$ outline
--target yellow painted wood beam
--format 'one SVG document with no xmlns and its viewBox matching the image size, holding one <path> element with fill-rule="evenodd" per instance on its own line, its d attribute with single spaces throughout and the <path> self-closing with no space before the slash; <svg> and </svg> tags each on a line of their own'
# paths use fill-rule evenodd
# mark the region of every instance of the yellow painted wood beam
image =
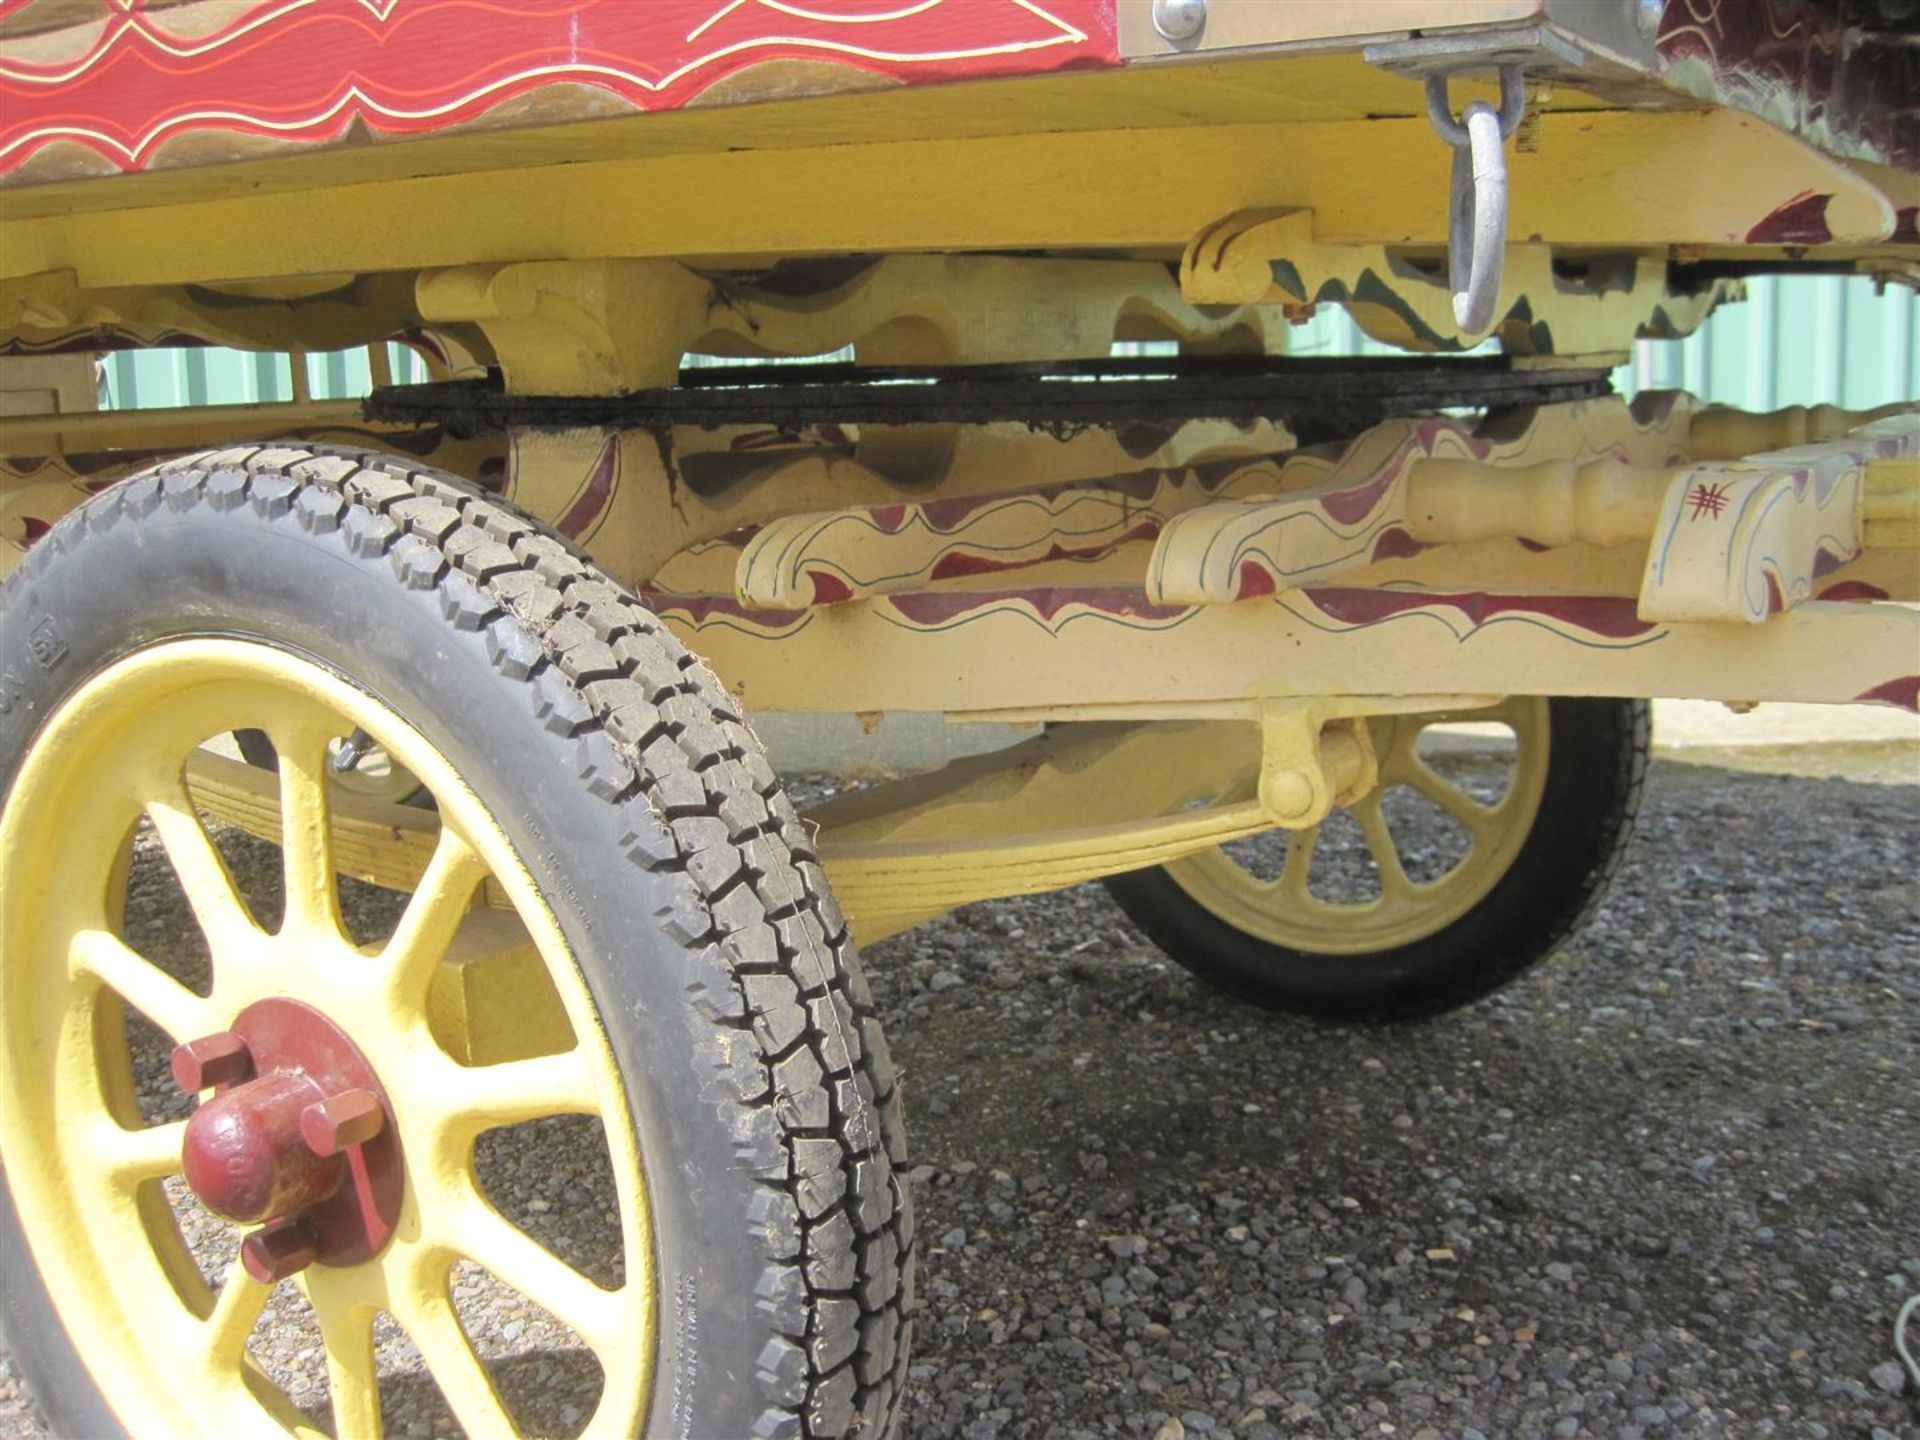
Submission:
<svg viewBox="0 0 1920 1440">
<path fill-rule="evenodd" d="M 22 415 L 7 417 L 0 443 L 7 453 L 23 455 L 69 454 L 117 450 L 183 450 L 308 429 L 366 428 L 378 432 L 402 432 L 418 427 L 369 425 L 361 419 L 361 401 L 349 400 L 265 402 L 245 404 Z"/>
<path fill-rule="evenodd" d="M 1174 254 L 1201 229 L 1238 210 L 1310 208 L 1319 240 L 1443 246 L 1450 153 L 1421 118 L 1031 134 L 644 157 L 382 181 L 321 189 L 203 199 L 168 207 L 0 221 L 0 275 L 71 269 L 84 287 L 179 283 L 536 259 L 667 256 L 749 263 L 785 255 L 913 250 L 1092 249 Z M 1892 232 L 1893 207 L 1868 178 L 1759 121 L 1730 111 L 1598 112 L 1545 115 L 1537 153 L 1510 156 L 1511 238 L 1581 247 L 1738 249 L 1784 205 L 1808 194 L 1829 195 L 1824 220 L 1836 244 L 1873 245 Z"/>
<path fill-rule="evenodd" d="M 1138 717 L 1251 698 L 1337 694 L 1513 693 L 1847 703 L 1914 675 L 1920 648 L 1920 611 L 1902 604 L 1811 601 L 1759 625 L 1640 621 L 1631 597 L 1349 590 L 1284 592 L 1228 605 L 1153 608 L 1141 598 L 1116 610 L 1113 592 L 1037 591 L 1028 596 L 986 593 L 942 597 L 938 611 L 891 596 L 813 611 L 762 631 L 738 608 L 683 609 L 661 596 L 661 616 L 754 711 L 954 711 L 990 720 L 1003 711 L 1030 716 L 1124 699 Z M 1126 696 L 1116 695 L 1116 676 L 1126 676 Z"/>
<path fill-rule="evenodd" d="M 1877 460 L 1867 466 L 1862 512 L 1864 544 L 1869 548 L 1889 548 L 1920 549 L 1920 457 Z M 1920 571 L 1920 554 L 1909 558 L 1912 567 Z"/>
</svg>

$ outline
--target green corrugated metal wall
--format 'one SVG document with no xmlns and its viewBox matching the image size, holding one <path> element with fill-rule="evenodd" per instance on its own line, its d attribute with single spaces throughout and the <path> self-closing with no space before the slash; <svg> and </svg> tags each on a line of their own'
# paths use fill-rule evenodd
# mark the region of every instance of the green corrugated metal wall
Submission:
<svg viewBox="0 0 1920 1440">
<path fill-rule="evenodd" d="M 1857 409 L 1920 399 L 1920 296 L 1896 286 L 1876 295 L 1871 281 L 1860 277 L 1761 277 L 1749 282 L 1747 302 L 1724 307 L 1687 341 L 1639 341 L 1632 362 L 1615 372 L 1615 387 L 1628 397 L 1644 389 L 1687 389 L 1707 400 L 1761 411 L 1791 404 L 1833 403 Z M 102 403 L 111 409 L 290 399 L 289 357 L 218 349 L 115 352 L 105 366 Z M 1292 334 L 1292 349 L 1299 354 L 1397 353 L 1362 336 L 1342 310 L 1328 310 Z M 306 355 L 310 393 L 315 399 L 363 396 L 372 382 L 364 351 Z M 389 348 L 396 383 L 425 379 L 417 358 L 397 345 Z"/>
<path fill-rule="evenodd" d="M 291 356 L 279 353 L 259 353 L 208 347 L 118 351 L 106 357 L 102 378 L 102 407 L 112 409 L 159 408 L 208 404 L 238 404 L 292 399 Z M 371 387 L 371 367 L 365 349 L 304 355 L 309 393 L 314 400 L 364 396 Z M 387 346 L 394 382 L 407 383 L 426 379 L 424 366 L 413 352 L 399 345 Z"/>
</svg>

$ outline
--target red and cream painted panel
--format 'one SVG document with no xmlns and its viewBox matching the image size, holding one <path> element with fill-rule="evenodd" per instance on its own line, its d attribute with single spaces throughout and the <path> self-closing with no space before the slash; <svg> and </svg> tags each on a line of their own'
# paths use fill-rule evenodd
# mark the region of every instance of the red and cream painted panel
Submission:
<svg viewBox="0 0 1920 1440">
<path fill-rule="evenodd" d="M 207 0 L 168 7 L 135 0 L 100 0 L 89 19 L 53 30 L 29 30 L 36 11 L 53 12 L 55 0 L 0 1 L 0 177 L 58 149 L 91 151 L 93 170 L 137 170 L 170 160 L 169 147 L 193 146 L 192 159 L 217 158 L 221 138 L 320 144 L 360 132 L 376 138 L 423 135 L 488 118 L 507 124 L 685 107 L 731 76 L 776 62 L 811 62 L 783 94 L 846 88 L 876 78 L 909 85 L 1117 64 L 1112 0 L 278 0 Z"/>
<path fill-rule="evenodd" d="M 1652 543 L 1639 601 L 1639 612 L 1649 619 L 1763 621 L 1812 597 L 1821 579 L 1859 555 L 1865 544 L 1870 466 L 1920 456 L 1920 413 L 1904 413 L 1880 420 L 1839 439 L 1778 450 L 1737 461 L 1693 466 L 1670 480 Z M 1910 465 L 1892 472 L 1891 492 L 1910 491 L 1920 476 Z"/>
<path fill-rule="evenodd" d="M 1905 605 L 1810 602 L 1756 626 L 1643 620 L 1632 597 L 1313 587 L 1220 606 L 1155 605 L 1138 589 L 1082 587 L 885 595 L 858 604 L 782 612 L 749 609 L 730 595 L 651 595 L 648 602 L 754 710 L 940 711 L 1031 716 L 1049 713 L 1180 714 L 1267 698 L 1332 694 L 1517 693 L 1885 703 L 1920 709 L 1920 610 Z"/>
<path fill-rule="evenodd" d="M 1630 410 L 1616 398 L 1541 409 L 1521 432 L 1505 437 L 1483 435 L 1480 423 L 1440 416 L 1388 422 L 1366 433 L 1333 460 L 1308 452 L 1289 460 L 1269 494 L 1221 500 L 1185 512 L 1166 524 L 1147 574 L 1146 591 L 1159 603 L 1219 603 L 1332 580 L 1392 556 L 1418 555 L 1425 547 L 1512 536 L 1531 550 L 1636 544 L 1661 536 L 1640 595 L 1644 614 L 1664 619 L 1758 619 L 1814 594 L 1814 581 L 1860 554 L 1866 464 L 1910 453 L 1920 442 L 1920 416 L 1899 405 L 1868 413 L 1794 407 L 1763 416 L 1696 408 L 1690 396 L 1651 391 Z M 1724 527 L 1692 528 L 1679 517 L 1715 521 L 1731 506 L 1745 568 L 1726 559 Z M 1769 499 L 1733 503 L 1758 487 Z M 1767 608 L 1768 585 L 1786 600 Z M 1738 459 L 1751 444 L 1770 452 Z M 1804 544 L 1789 537 L 1811 525 Z M 1755 611 L 1739 596 L 1760 597 Z"/>
<path fill-rule="evenodd" d="M 750 606 L 775 610 L 845 602 L 1074 563 L 1087 571 L 1128 549 L 1134 558 L 1066 583 L 1140 585 L 1155 605 L 1218 604 L 1310 585 L 1355 584 L 1354 573 L 1444 548 L 1506 538 L 1534 555 L 1633 549 L 1631 589 L 1640 590 L 1640 561 L 1677 476 L 1700 464 L 1719 495 L 1724 478 L 1713 464 L 1755 449 L 1801 446 L 1733 465 L 1741 474 L 1758 467 L 1790 480 L 1810 464 L 1839 477 L 1817 493 L 1840 500 L 1821 509 L 1827 523 L 1861 505 L 1865 461 L 1903 453 L 1920 418 L 1905 413 L 1861 432 L 1859 441 L 1831 439 L 1881 416 L 1826 408 L 1733 416 L 1672 392 L 1646 395 L 1631 409 L 1617 398 L 1540 408 L 1518 429 L 1441 415 L 1387 421 L 1343 446 L 1234 455 L 1176 468 L 1135 468 L 1097 478 L 788 515 L 741 535 L 737 571 L 724 585 Z M 1812 579 L 1859 555 L 1862 536 L 1830 546 L 1818 568 L 1786 588 L 1795 600 L 1813 596 Z M 1613 589 L 1585 566 L 1551 569 L 1541 583 L 1599 594 Z M 1723 606 L 1666 615 L 1656 599 L 1647 614 L 1676 619 L 1739 618 Z M 1804 570 L 1771 541 L 1759 548 L 1794 573 Z M 1789 511 L 1769 508 L 1772 535 Z M 792 461 L 796 477 L 815 461 Z M 664 589 L 685 588 L 658 574 Z"/>
</svg>

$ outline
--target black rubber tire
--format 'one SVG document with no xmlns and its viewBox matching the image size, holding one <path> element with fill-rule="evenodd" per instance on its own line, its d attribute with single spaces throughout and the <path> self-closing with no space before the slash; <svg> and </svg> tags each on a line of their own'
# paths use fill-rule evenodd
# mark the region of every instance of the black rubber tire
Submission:
<svg viewBox="0 0 1920 1440">
<path fill-rule="evenodd" d="M 1555 697 L 1549 704 L 1549 756 L 1542 804 L 1531 830 L 1513 864 L 1482 901 L 1450 926 L 1414 943 L 1370 955 L 1327 955 L 1291 949 L 1248 934 L 1207 910 L 1159 867 L 1111 877 L 1104 884 L 1128 916 L 1172 959 L 1216 987 L 1268 1009 L 1344 1022 L 1398 1022 L 1434 1016 L 1484 998 L 1548 957 L 1574 932 L 1603 894 L 1623 856 L 1640 804 L 1650 745 L 1649 708 L 1644 701 Z"/>
<path fill-rule="evenodd" d="M 89 677 L 126 654 L 174 637 L 215 634 L 250 638 L 305 655 L 379 698 L 432 740 L 488 806 L 550 903 L 594 996 L 628 1090 L 654 1221 L 658 1348 L 648 1436 L 815 1437 L 886 1434 L 896 1414 L 906 1367 L 913 1267 L 899 1090 L 847 930 L 804 830 L 732 699 L 640 603 L 538 524 L 458 480 L 380 454 L 271 448 L 187 458 L 122 482 L 59 522 L 6 583 L 0 629 L 0 783 L 10 784 L 46 716 Z M 99 1384 L 48 1302 L 10 1195 L 0 1194 L 8 1340 L 56 1429 L 78 1436 L 139 1427 L 138 1398 Z"/>
</svg>

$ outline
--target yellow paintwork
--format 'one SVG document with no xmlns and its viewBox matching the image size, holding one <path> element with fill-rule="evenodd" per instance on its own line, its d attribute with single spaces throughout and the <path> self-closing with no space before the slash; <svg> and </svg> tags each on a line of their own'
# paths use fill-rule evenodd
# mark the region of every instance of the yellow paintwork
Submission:
<svg viewBox="0 0 1920 1440">
<path fill-rule="evenodd" d="M 1426 699 L 1279 702 L 1235 707 L 1195 722 L 1074 726 L 992 754 L 964 758 L 923 776 L 842 795 L 808 812 L 836 898 L 867 943 L 974 900 L 1051 890 L 1165 861 L 1276 827 L 1311 828 L 1337 805 L 1355 803 L 1373 787 L 1378 773 L 1364 717 L 1437 703 Z M 549 1032 L 552 1021 L 539 988 L 524 986 L 527 945 L 504 890 L 489 884 L 483 897 L 492 909 L 467 917 L 434 981 L 430 1002 L 434 1033 L 450 1051 L 501 1058 Z M 431 864 L 433 820 L 418 808 L 359 796 L 340 798 L 332 813 L 334 861 L 341 872 L 397 891 L 414 889 Z M 265 771 L 202 750 L 187 765 L 187 787 L 200 811 L 269 841 L 281 840 L 279 786 Z"/>
<path fill-rule="evenodd" d="M 448 1266 L 469 1257 L 568 1324 L 600 1358 L 607 1383 L 589 1433 L 629 1435 L 645 1413 L 654 1357 L 651 1240 L 645 1189 L 620 1074 L 556 922 L 487 809 L 439 754 L 392 711 L 315 665 L 253 643 L 192 639 L 141 651 L 100 673 L 50 716 L 7 797 L 0 833 L 7 883 L 0 923 L 1 1155 L 25 1233 L 56 1310 L 108 1401 L 134 1433 L 232 1435 L 312 1429 L 243 1355 L 268 1293 L 235 1265 L 217 1292 L 207 1287 L 173 1228 L 159 1181 L 179 1170 L 182 1122 L 142 1129 L 130 1090 L 116 994 L 178 1042 L 221 1029 L 244 1005 L 273 994 L 294 997 L 346 1021 L 387 1088 L 405 1154 L 407 1189 L 394 1239 L 369 1263 L 311 1268 L 298 1277 L 325 1335 L 335 1425 L 355 1437 L 380 1433 L 370 1322 L 385 1309 L 409 1332 L 468 1434 L 500 1435 L 513 1429 L 450 1308 Z M 598 1288 L 490 1209 L 472 1173 L 472 1142 L 484 1130 L 552 1114 L 597 1114 L 603 1122 L 619 1198 L 628 1280 L 617 1292 Z M 384 949 L 357 951 L 340 932 L 323 757 L 329 740 L 357 725 L 366 729 L 435 795 L 442 824 L 418 893 Z M 544 961 L 545 978 L 565 1011 L 570 1049 L 498 1064 L 464 1067 L 429 1037 L 427 989 L 482 878 L 501 886 Z M 286 919 L 274 935 L 258 929 L 192 810 L 180 766 L 205 739 L 244 724 L 266 729 L 281 756 L 279 791 L 287 815 Z M 170 859 L 213 955 L 212 992 L 201 997 L 137 954 L 115 933 L 119 896 L 109 890 L 143 813 Z"/>
<path fill-rule="evenodd" d="M 413 890 L 431 863 L 440 827 L 434 810 L 402 804 L 392 796 L 346 792 L 333 797 L 330 809 L 334 865 L 337 873 L 390 889 Z M 189 757 L 182 772 L 196 807 L 206 816 L 275 844 L 281 844 L 280 789 L 273 773 L 204 748 Z M 491 875 L 483 880 L 480 894 L 490 906 L 512 909 L 512 899 Z"/>
<path fill-rule="evenodd" d="M 1862 528 L 1864 544 L 1869 549 L 1920 549 L 1920 457 L 1910 457 L 1872 461 L 1867 465 L 1862 504 Z"/>
<path fill-rule="evenodd" d="M 177 284 L 82 289 L 70 271 L 56 270 L 0 280 L 0 333 L 18 336 L 27 346 L 46 345 L 76 332 L 102 330 L 142 344 L 170 343 L 168 337 L 196 336 L 210 343 L 257 349 L 332 350 L 373 343 L 403 330 L 413 319 L 411 276 L 399 274 L 321 276 L 319 292 L 280 297 L 275 289 L 308 290 L 310 285 L 294 283 L 278 287 L 238 281 L 217 297 Z M 13 201 L 0 195 L 0 235 Z"/>
<path fill-rule="evenodd" d="M 1398 612 L 1377 621 L 1338 622 L 1296 592 L 1196 608 L 1145 621 L 1118 619 L 1061 591 L 1048 616 L 1016 597 L 986 599 L 951 624 L 919 626 L 901 616 L 893 596 L 811 612 L 805 623 L 760 629 L 733 614 L 692 614 L 663 604 L 662 617 L 750 709 L 762 711 L 936 712 L 981 719 L 1057 717 L 1107 705 L 1100 718 L 1145 718 L 1194 713 L 1187 707 L 1372 690 L 1377 694 L 1510 693 L 1520 686 L 1552 694 L 1839 703 L 1911 673 L 1920 645 L 1920 611 L 1902 604 L 1810 601 L 1755 627 L 1712 622 L 1659 623 L 1614 639 L 1531 614 L 1475 616 L 1471 608 L 1482 592 L 1469 586 L 1464 594 L 1405 592 Z"/>
<path fill-rule="evenodd" d="M 1238 930 L 1289 949 L 1334 956 L 1376 953 L 1424 939 L 1460 919 L 1481 901 L 1512 865 L 1538 816 L 1549 757 L 1550 729 L 1546 699 L 1517 697 L 1488 708 L 1379 717 L 1370 723 L 1380 764 L 1379 785 L 1350 805 L 1379 875 L 1380 897 L 1366 902 L 1330 902 L 1313 895 L 1308 882 L 1321 828 L 1317 825 L 1290 835 L 1285 866 L 1272 881 L 1253 875 L 1222 848 L 1186 856 L 1169 863 L 1166 873 L 1194 900 Z M 1502 722 L 1516 737 L 1515 767 L 1507 789 L 1495 805 L 1485 805 L 1433 770 L 1415 751 L 1419 733 L 1430 725 L 1460 720 Z M 1408 786 L 1438 806 L 1468 831 L 1472 848 L 1453 868 L 1435 880 L 1417 883 L 1408 877 L 1381 806 L 1384 796 L 1396 786 Z"/>
<path fill-rule="evenodd" d="M 818 433 L 531 431 L 447 447 L 436 459 L 471 479 L 503 452 L 508 497 L 581 542 L 615 578 L 640 587 L 749 708 L 1113 719 L 835 801 L 812 816 L 837 895 L 868 941 L 960 904 L 1162 863 L 1196 899 L 1244 931 L 1301 950 L 1353 955 L 1419 940 L 1468 912 L 1508 870 L 1538 811 L 1549 743 L 1544 701 L 1470 698 L 1536 692 L 1849 700 L 1912 673 L 1920 613 L 1895 605 L 1810 604 L 1760 625 L 1632 624 L 1631 607 L 1682 438 L 1696 459 L 1730 460 L 1808 438 L 1709 413 L 1637 423 L 1617 404 L 1533 416 L 1527 435 L 1475 434 L 1409 473 L 1403 546 L 1310 544 L 1304 568 L 1272 553 L 1273 595 L 1248 594 L 1243 556 L 1216 565 L 1220 525 L 1296 518 L 1342 457 L 1302 453 L 1281 426 L 1126 426 L 1057 438 L 1011 427 L 819 427 Z M 863 364 L 1017 362 L 1104 355 L 1115 340 L 1176 339 L 1189 351 L 1280 351 L 1309 304 L 1340 299 L 1371 335 L 1417 350 L 1464 346 L 1443 274 L 1451 154 L 1423 117 L 1420 85 L 1344 53 L 1263 55 L 974 84 L 857 93 L 363 144 L 0 191 L 0 338 L 31 348 L 188 336 L 263 349 L 336 348 L 426 329 L 440 378 L 498 366 L 515 392 L 608 395 L 672 382 L 683 352 L 807 356 L 851 344 Z M 187 641 L 132 655 L 94 679 L 50 720 L 0 814 L 6 893 L 0 920 L 0 1158 L 56 1309 L 130 1429 L 241 1435 L 304 1423 L 251 1377 L 243 1349 L 266 1292 L 236 1273 L 215 1296 L 174 1232 L 160 1181 L 178 1167 L 180 1125 L 139 1129 L 116 993 L 178 1040 L 219 1028 L 254 997 L 288 993 L 351 1021 L 392 1096 L 410 1171 L 398 1238 L 373 1262 L 301 1277 L 321 1321 L 342 1433 L 378 1432 L 371 1316 L 389 1309 L 416 1340 L 469 1434 L 508 1428 L 448 1305 L 449 1261 L 466 1254 L 553 1312 L 599 1354 L 608 1383 L 589 1433 L 631 1434 L 646 1413 L 657 1336 L 645 1184 L 619 1073 L 558 925 L 484 804 L 403 719 L 314 665 L 238 642 Z M 1508 155 L 1509 246 L 1495 332 L 1509 355 L 1618 353 L 1638 335 L 1690 333 L 1738 282 L 1670 292 L 1671 260 L 1794 261 L 1798 251 L 1751 240 L 1785 204 L 1818 194 L 1832 239 L 1808 258 L 1912 280 L 1915 250 L 1888 243 L 1910 179 L 1835 160 L 1753 117 L 1647 91 L 1624 100 L 1534 86 L 1536 110 Z M 602 1292 L 492 1214 L 470 1172 L 474 1134 L 493 1124 L 573 1111 L 602 1117 L 621 1200 L 628 1283 Z M 22 388 L 53 397 L 11 428 L 8 453 L 52 458 L 0 496 L 0 568 L 124 454 L 359 426 L 343 408 L 311 405 L 78 418 L 38 369 Z M 116 939 L 130 833 L 144 813 L 178 871 L 215 955 L 212 995 L 192 995 Z M 1419 764 L 1416 733 L 1448 706 L 1515 726 L 1519 771 L 1501 803 L 1482 808 Z M 1344 37 L 1393 21 L 1396 0 L 1219 1 L 1201 48 Z M 1023 573 L 930 582 L 948 535 L 865 524 L 874 508 L 993 494 L 1007 502 L 967 538 Z M 1470 830 L 1468 859 L 1432 886 L 1405 878 L 1379 805 L 1391 785 L 1412 784 Z M 272 937 L 252 926 L 194 809 L 284 844 L 289 921 Z M 1351 805 L 1383 878 L 1377 905 L 1321 905 L 1304 884 L 1319 824 Z M 416 892 L 399 935 L 377 954 L 341 937 L 334 872 Z M 1869 544 L 1915 545 L 1914 476 L 1870 467 L 1858 527 Z M 364 726 L 403 778 L 325 801 L 326 742 Z M 1297 832 L 1286 874 L 1260 886 L 1218 847 L 1279 824 Z M 1048 560 L 1090 507 L 1034 487 L 1104 481 L 1096 526 L 1112 553 Z M 284 759 L 278 778 L 198 747 L 238 725 L 268 728 Z M 1393 425 L 1356 440 L 1344 478 L 1362 486 L 1382 472 Z M 1123 0 L 1126 53 L 1165 56 L 1144 0 Z M 839 567 L 851 603 L 812 608 L 811 574 Z M 1475 0 L 1468 22 L 1535 15 L 1540 0 Z M 433 793 L 437 812 L 394 804 L 409 774 Z M 1195 519 L 1203 497 L 1269 505 Z M 1192 563 L 1160 584 L 1181 525 Z M 1295 577 L 1356 593 L 1319 604 Z"/>
<path fill-rule="evenodd" d="M 428 1004 L 430 1027 L 438 1043 L 464 1065 L 491 1065 L 560 1051 L 570 1047 L 572 1030 L 564 1007 L 549 981 L 543 956 L 522 922 L 511 909 L 479 905 L 465 916 L 429 989 Z"/>
<path fill-rule="evenodd" d="M 1373 783 L 1373 760 L 1362 733 L 1338 704 L 1311 703 L 1247 708 L 1257 727 L 1212 722 L 1072 727 L 995 753 L 955 761 L 932 774 L 832 800 L 807 815 L 822 835 L 822 859 L 840 902 L 867 943 L 973 900 L 1046 891 L 1155 864 L 1279 826 L 1311 825 L 1343 798 L 1364 792 Z"/>
<path fill-rule="evenodd" d="M 865 264 L 847 279 L 795 294 L 735 277 L 712 279 L 671 260 L 642 259 L 465 266 L 422 272 L 417 286 L 419 314 L 434 327 L 474 326 L 487 337 L 512 389 L 533 394 L 604 394 L 673 383 L 685 352 L 740 357 L 805 357 L 853 346 L 861 364 L 979 364 L 1106 356 L 1115 340 L 1176 340 L 1200 352 L 1258 353 L 1283 348 L 1286 323 L 1278 313 L 1241 307 L 1198 309 L 1163 265 L 1138 261 L 896 254 Z"/>
<path fill-rule="evenodd" d="M 1582 355 L 1622 346 L 1639 337 L 1673 338 L 1690 334 L 1723 301 L 1743 294 L 1738 282 L 1718 281 L 1686 294 L 1670 287 L 1665 255 L 1629 257 L 1595 288 L 1577 287 L 1558 276 L 1554 248 L 1538 243 L 1509 243 L 1488 331 L 1466 332 L 1454 318 L 1452 291 L 1443 268 L 1421 273 L 1402 263 L 1390 245 L 1326 240 L 1311 210 L 1284 209 L 1231 215 L 1197 235 L 1188 246 L 1181 265 L 1182 288 L 1193 300 L 1220 304 L 1307 307 L 1329 296 L 1341 297 L 1348 314 L 1373 338 L 1410 350 L 1459 349 L 1494 333 L 1509 355 Z M 1378 297 L 1390 285 L 1391 300 Z"/>
<path fill-rule="evenodd" d="M 662 258 L 746 266 L 788 256 L 963 250 L 1105 251 L 1175 257 L 1202 231 L 1241 211 L 1309 210 L 1321 242 L 1445 247 L 1449 151 L 1420 118 L 1293 124 L 1176 125 L 914 140 L 880 139 L 837 149 L 775 148 L 583 161 L 382 180 L 366 168 L 337 188 L 242 190 L 234 184 L 167 207 L 32 215 L 12 193 L 0 200 L 0 277 L 71 271 L 82 288 L 222 282 L 313 273 L 370 273 L 526 261 Z M 1785 201 L 1809 191 L 1834 195 L 1826 216 L 1837 245 L 1874 248 L 1894 230 L 1894 207 L 1866 177 L 1758 120 L 1726 111 L 1591 111 L 1543 115 L 1538 153 L 1510 155 L 1511 236 L 1540 244 L 1664 253 L 1669 245 L 1744 253 L 1747 234 Z"/>
</svg>

